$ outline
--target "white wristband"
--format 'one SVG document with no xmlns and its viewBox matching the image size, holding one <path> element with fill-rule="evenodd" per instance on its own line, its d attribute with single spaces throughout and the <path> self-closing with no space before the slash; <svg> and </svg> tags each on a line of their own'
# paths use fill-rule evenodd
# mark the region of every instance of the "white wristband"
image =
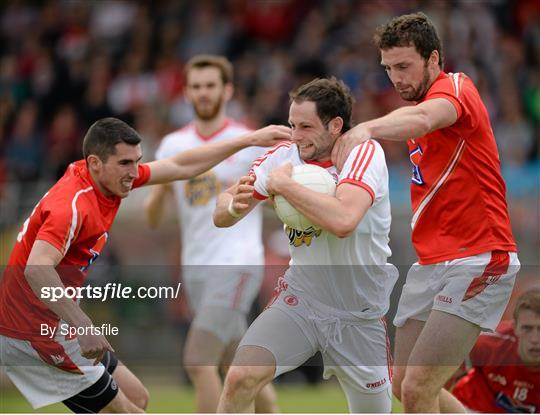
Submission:
<svg viewBox="0 0 540 415">
<path fill-rule="evenodd" d="M 229 214 L 230 215 L 234 218 L 238 218 L 242 215 L 234 209 L 233 204 L 233 200 L 232 198 L 229 204 L 227 210 Z"/>
</svg>

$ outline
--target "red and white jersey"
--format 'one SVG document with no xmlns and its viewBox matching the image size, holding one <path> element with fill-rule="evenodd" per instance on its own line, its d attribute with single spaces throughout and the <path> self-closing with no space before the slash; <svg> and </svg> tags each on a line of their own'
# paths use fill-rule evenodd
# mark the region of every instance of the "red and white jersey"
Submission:
<svg viewBox="0 0 540 415">
<path fill-rule="evenodd" d="M 247 173 L 253 160 L 262 154 L 266 149 L 259 147 L 249 147 L 231 156 L 210 170 L 194 178 L 173 183 L 181 226 L 182 248 L 182 264 L 187 265 L 264 265 L 264 253 L 262 239 L 262 210 L 258 209 L 233 227 L 227 228 L 217 228 L 213 222 L 213 214 L 218 194 L 237 182 L 239 178 Z M 192 123 L 181 129 L 165 136 L 156 153 L 156 160 L 172 156 L 180 152 L 212 142 L 216 142 L 241 136 L 250 131 L 243 125 L 228 119 L 220 130 L 208 137 L 203 136 L 197 131 L 196 126 Z"/>
<path fill-rule="evenodd" d="M 424 100 L 445 98 L 453 104 L 459 116 L 452 126 L 434 131 L 420 138 L 408 140 L 410 159 L 413 165 L 411 192 L 413 215 L 411 224 L 413 244 L 416 250 L 420 264 L 431 264 L 475 255 L 496 250 L 516 252 L 516 247 L 512 234 L 505 195 L 506 188 L 500 172 L 500 162 L 497 148 L 487 111 L 473 82 L 463 73 L 449 74 L 441 72 L 426 94 Z"/>
<path fill-rule="evenodd" d="M 388 173 L 383 149 L 377 141 L 370 140 L 353 149 L 339 175 L 331 162 L 318 162 L 302 160 L 299 155 L 297 146 L 289 142 L 279 144 L 253 163 L 251 172 L 256 176 L 254 197 L 261 200 L 268 197 L 266 182 L 269 174 L 273 168 L 290 162 L 293 166 L 307 163 L 313 163 L 325 168 L 335 179 L 338 185 L 349 183 L 366 189 L 372 197 L 373 203 L 351 236 L 341 239 L 327 231 L 318 229 L 300 231 L 285 227 L 285 231 L 289 239 L 289 248 L 291 256 L 290 266 L 284 278 L 291 287 L 303 292 L 322 304 L 339 309 L 363 318 L 378 318 L 385 314 L 388 308 L 389 296 L 397 277 L 397 270 L 391 264 L 387 264 L 387 258 L 392 254 L 388 245 L 391 219 L 388 185 Z"/>
<path fill-rule="evenodd" d="M 537 413 L 540 409 L 540 366 L 534 370 L 529 369 L 520 358 L 518 352 L 518 340 L 515 336 L 510 322 L 504 322 L 498 327 L 498 332 L 481 334 L 471 353 L 471 361 L 473 368 L 462 378 L 458 382 L 453 390 L 453 394 L 468 408 L 478 412 L 497 413 Z"/>
<path fill-rule="evenodd" d="M 98 258 L 107 240 L 109 231 L 121 202 L 119 197 L 107 197 L 99 191 L 89 172 L 83 159 L 70 165 L 63 176 L 41 199 L 23 225 L 11 254 L 0 285 L 0 334 L 11 337 L 29 340 L 44 340 L 40 334 L 41 324 L 47 324 L 51 327 L 56 326 L 59 319 L 32 291 L 24 275 L 24 271 L 30 253 L 36 239 L 46 241 L 59 250 L 64 256 L 56 269 L 65 287 L 80 287 L 85 280 L 87 268 Z M 133 184 L 133 188 L 140 187 L 150 179 L 150 168 L 146 165 L 139 165 L 139 175 Z"/>
</svg>

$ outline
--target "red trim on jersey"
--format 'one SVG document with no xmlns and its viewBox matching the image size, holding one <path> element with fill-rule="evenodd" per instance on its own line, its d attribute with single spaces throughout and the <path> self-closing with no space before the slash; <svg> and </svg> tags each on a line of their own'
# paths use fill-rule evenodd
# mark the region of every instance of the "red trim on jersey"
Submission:
<svg viewBox="0 0 540 415">
<path fill-rule="evenodd" d="M 369 153 L 368 159 L 364 165 L 364 166 L 358 178 L 356 179 L 360 180 L 362 179 L 364 174 L 372 159 L 375 151 L 374 144 L 371 142 L 369 142 L 369 149 L 367 150 Z"/>
<path fill-rule="evenodd" d="M 219 134 L 221 133 L 229 126 L 230 122 L 228 118 L 226 118 L 223 125 L 217 130 L 211 134 L 206 136 L 201 133 L 197 128 L 196 124 L 193 124 L 195 132 L 198 137 L 199 138 L 204 141 L 209 141 Z"/>
<path fill-rule="evenodd" d="M 267 197 L 269 196 L 265 196 L 259 193 L 255 190 L 253 192 L 253 198 L 257 199 L 258 200 L 263 201 L 269 198 Z"/>
<path fill-rule="evenodd" d="M 375 194 L 373 190 L 368 184 L 351 179 L 346 178 L 342 180 L 337 184 L 338 188 L 341 184 L 347 183 L 360 187 L 367 191 L 370 195 L 372 200 L 372 206 L 375 200 Z"/>
<path fill-rule="evenodd" d="M 510 257 L 508 252 L 496 251 L 491 252 L 491 259 L 481 276 L 475 277 L 467 289 L 463 297 L 462 301 L 466 301 L 476 296 L 486 289 L 489 285 L 498 281 L 502 275 L 507 274 L 510 261 Z"/>
<path fill-rule="evenodd" d="M 328 168 L 333 166 L 333 164 L 331 160 L 324 161 L 310 160 L 304 160 L 304 163 L 308 164 L 315 165 L 325 168 Z"/>
<path fill-rule="evenodd" d="M 370 163 L 372 159 L 375 152 L 375 147 L 372 141 L 367 141 L 361 145 L 356 158 L 353 163 L 351 169 L 351 173 L 346 177 L 349 179 L 361 181 L 362 177 Z M 358 172 L 362 166 L 364 166 L 359 176 Z M 364 159 L 365 161 L 367 156 L 367 160 L 364 165 Z"/>
<path fill-rule="evenodd" d="M 49 341 L 30 341 L 31 346 L 38 354 L 44 362 L 52 366 L 67 372 L 83 375 L 83 373 L 77 365 L 76 365 L 65 351 L 64 347 L 60 344 L 51 340 Z"/>
<path fill-rule="evenodd" d="M 283 141 L 275 146 L 269 150 L 264 154 L 253 161 L 251 168 L 258 166 L 259 166 L 272 154 L 276 151 L 281 148 L 287 148 L 291 146 L 293 144 L 292 141 Z"/>
</svg>

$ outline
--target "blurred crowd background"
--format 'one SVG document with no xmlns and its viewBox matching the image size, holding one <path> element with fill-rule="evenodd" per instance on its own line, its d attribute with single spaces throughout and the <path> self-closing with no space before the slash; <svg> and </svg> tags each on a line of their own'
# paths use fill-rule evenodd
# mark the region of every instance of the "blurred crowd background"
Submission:
<svg viewBox="0 0 540 415">
<path fill-rule="evenodd" d="M 540 2 L 536 0 L 463 0 L 459 1 L 381 0 L 261 0 L 45 1 L 1 1 L 0 10 L 0 219 L 3 262 L 14 243 L 14 234 L 35 203 L 73 160 L 81 158 L 82 135 L 94 120 L 108 116 L 119 117 L 134 126 L 143 136 L 145 160 L 151 160 L 161 137 L 191 121 L 192 110 L 183 97 L 183 65 L 191 56 L 201 53 L 224 54 L 235 66 L 235 96 L 229 107 L 230 116 L 254 128 L 271 123 L 287 123 L 288 91 L 313 78 L 332 75 L 344 80 L 356 96 L 354 118 L 356 122 L 376 117 L 404 104 L 394 91 L 379 63 L 379 53 L 370 41 L 375 27 L 396 15 L 421 10 L 433 20 L 442 36 L 446 72 L 464 72 L 475 81 L 489 112 L 499 148 L 504 176 L 507 184 L 511 217 L 523 267 L 517 290 L 523 290 L 540 275 Z M 92 278 L 112 279 L 108 264 L 127 266 L 127 279 L 140 275 L 140 281 L 171 282 L 178 280 L 178 235 L 173 226 L 151 233 L 144 224 L 141 207 L 144 190 L 129 197 L 113 230 L 106 253 Z M 410 179 L 408 154 L 404 144 L 384 144 L 390 171 L 393 209 L 392 262 L 405 267 L 416 260 L 410 242 L 408 186 Z M 133 316 L 131 326 L 157 331 L 156 316 L 165 320 L 185 322 L 185 306 L 180 304 L 162 309 L 119 311 L 126 318 Z M 270 211 L 265 229 L 269 263 L 286 264 L 286 243 L 277 235 L 278 224 Z M 136 344 L 127 334 L 126 348 Z M 174 348 L 174 331 L 167 331 Z M 164 267 L 146 268 L 142 265 L 157 264 Z M 265 287 L 271 290 L 272 280 Z"/>
</svg>

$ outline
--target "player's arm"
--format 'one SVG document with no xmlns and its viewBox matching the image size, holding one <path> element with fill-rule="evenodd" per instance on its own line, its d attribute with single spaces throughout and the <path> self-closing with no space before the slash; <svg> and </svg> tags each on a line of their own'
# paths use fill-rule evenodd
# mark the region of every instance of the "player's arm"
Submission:
<svg viewBox="0 0 540 415">
<path fill-rule="evenodd" d="M 267 180 L 267 189 L 269 193 L 282 195 L 290 204 L 311 221 L 315 225 L 341 238 L 349 236 L 355 229 L 371 205 L 373 201 L 369 192 L 363 188 L 349 183 L 343 183 L 337 187 L 335 196 L 325 195 L 311 190 L 298 183 L 291 178 L 292 164 L 286 164 L 272 170 Z"/>
<path fill-rule="evenodd" d="M 341 168 L 353 148 L 371 138 L 377 138 L 395 141 L 402 141 L 423 136 L 433 131 L 453 125 L 459 116 L 456 109 L 449 99 L 442 98 L 433 98 L 416 105 L 402 107 L 382 117 L 358 124 L 338 139 L 331 154 L 335 165 Z"/>
<path fill-rule="evenodd" d="M 52 311 L 59 317 L 73 327 L 88 327 L 92 326 L 92 321 L 82 310 L 75 300 L 65 297 L 59 298 L 53 302 L 49 295 L 43 295 L 43 288 L 48 288 L 54 290 L 54 287 L 65 288 L 55 268 L 59 264 L 63 257 L 60 251 L 48 242 L 41 240 L 36 240 L 30 252 L 24 272 L 25 277 L 36 296 Z M 91 359 L 96 359 L 96 363 L 100 361 L 106 350 L 114 351 L 104 336 L 86 336 L 82 335 L 77 337 L 81 347 L 81 352 L 82 356 Z"/>
<path fill-rule="evenodd" d="M 233 154 L 247 147 L 254 146 L 268 147 L 276 144 L 281 141 L 290 139 L 290 128 L 285 126 L 271 125 L 236 138 L 225 140 L 218 142 L 209 144 L 181 152 L 172 157 L 148 163 L 150 170 L 150 180 L 145 184 L 148 185 L 166 183 L 176 180 L 182 180 L 194 177 L 208 170 Z"/>
<path fill-rule="evenodd" d="M 172 195 L 172 189 L 171 185 L 157 185 L 152 187 L 150 194 L 146 197 L 144 202 L 144 206 L 147 222 L 151 228 L 156 228 L 160 225 L 163 215 L 164 207 L 167 201 Z"/>
<path fill-rule="evenodd" d="M 213 216 L 214 224 L 218 227 L 230 227 L 236 223 L 244 217 L 256 207 L 259 201 L 253 197 L 254 188 L 253 183 L 255 179 L 251 176 L 244 176 L 234 185 L 219 195 L 217 201 Z"/>
</svg>

